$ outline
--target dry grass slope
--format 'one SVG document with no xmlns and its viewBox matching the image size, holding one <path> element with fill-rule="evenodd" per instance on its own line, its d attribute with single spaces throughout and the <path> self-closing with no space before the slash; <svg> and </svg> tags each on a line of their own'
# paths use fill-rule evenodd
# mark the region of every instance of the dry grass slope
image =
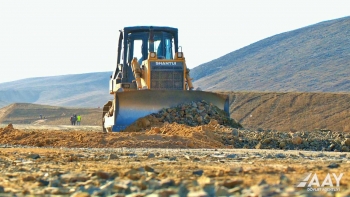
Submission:
<svg viewBox="0 0 350 197">
<path fill-rule="evenodd" d="M 350 93 L 287 93 L 255 92 L 224 92 L 230 96 L 230 107 L 231 117 L 241 123 L 244 127 L 253 128 L 273 129 L 286 131 L 293 130 L 306 130 L 311 131 L 315 129 L 327 129 L 341 131 L 350 131 Z"/>
<path fill-rule="evenodd" d="M 192 69 L 191 75 L 194 79 L 194 86 L 205 90 L 216 91 L 214 90 L 231 91 L 257 91 L 280 92 L 348 92 L 350 87 L 349 72 L 349 66 L 350 58 L 349 54 L 350 48 L 350 17 L 342 18 L 324 22 L 269 37 L 204 64 L 198 66 Z"/>
</svg>

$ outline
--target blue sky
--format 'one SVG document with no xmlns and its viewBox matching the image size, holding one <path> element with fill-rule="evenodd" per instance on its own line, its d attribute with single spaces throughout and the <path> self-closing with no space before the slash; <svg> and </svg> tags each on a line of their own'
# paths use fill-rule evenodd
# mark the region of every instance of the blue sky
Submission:
<svg viewBox="0 0 350 197">
<path fill-rule="evenodd" d="M 0 0 L 0 83 L 21 79 L 35 77 L 107 71 L 111 72 L 115 69 L 118 31 L 125 26 L 144 25 L 154 25 L 175 27 L 179 29 L 179 41 L 185 55 L 188 67 L 192 68 L 217 58 L 255 42 L 274 35 L 324 21 L 349 16 L 347 1 L 343 0 L 244 0 L 192 1 L 178 0 L 174 1 L 160 0 L 132 0 L 126 1 L 104 0 L 97 1 L 85 0 Z"/>
</svg>

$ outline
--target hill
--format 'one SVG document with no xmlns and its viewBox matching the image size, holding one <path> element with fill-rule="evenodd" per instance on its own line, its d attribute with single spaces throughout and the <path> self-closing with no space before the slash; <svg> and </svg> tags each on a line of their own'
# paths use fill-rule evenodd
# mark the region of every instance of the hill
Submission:
<svg viewBox="0 0 350 197">
<path fill-rule="evenodd" d="M 346 17 L 338 19 L 323 22 L 273 36 L 257 42 L 192 69 L 191 74 L 195 81 L 194 85 L 204 90 L 262 91 L 272 91 L 285 92 L 289 91 L 310 92 L 348 92 L 350 88 L 350 70 L 348 69 L 350 60 L 350 17 Z"/>
<path fill-rule="evenodd" d="M 258 129 L 258 128 L 282 131 L 299 130 L 306 130 L 311 131 L 317 129 L 328 129 L 336 131 L 350 131 L 350 93 L 318 93 L 278 92 L 220 92 L 229 95 L 230 99 L 230 108 L 231 118 L 242 124 L 244 128 Z M 28 124 L 69 125 L 69 118 L 71 114 L 82 114 L 82 124 L 97 126 L 101 125 L 101 121 L 102 109 L 82 108 L 73 108 L 59 107 L 22 103 L 16 103 L 0 109 L 0 123 L 7 124 L 11 122 L 15 124 Z M 38 118 L 41 113 L 46 119 L 44 122 Z M 43 122 L 36 122 L 39 120 Z"/>
<path fill-rule="evenodd" d="M 82 116 L 82 125 L 92 125 L 96 126 L 101 125 L 102 109 L 94 108 L 74 108 L 43 105 L 24 103 L 15 103 L 0 109 L 0 123 L 5 124 L 10 124 L 8 123 L 17 124 L 34 124 L 57 125 L 70 125 L 70 116 L 73 114 L 78 114 Z M 41 114 L 43 119 L 39 119 Z"/>
<path fill-rule="evenodd" d="M 97 73 L 76 74 L 59 76 L 47 77 L 32 78 L 15 81 L 13 82 L 1 83 L 0 90 L 0 108 L 11 103 L 34 103 L 47 105 L 62 106 L 87 107 L 102 107 L 111 97 L 108 90 L 109 84 L 109 77 L 112 72 L 101 72 Z"/>
<path fill-rule="evenodd" d="M 311 131 L 317 129 L 328 129 L 338 131 L 350 131 L 350 93 L 311 93 L 289 92 L 224 92 L 230 96 L 230 111 L 231 117 L 240 123 L 245 127 L 256 129 L 258 128 L 278 130 L 280 131 L 301 130 L 306 130 Z"/>
</svg>

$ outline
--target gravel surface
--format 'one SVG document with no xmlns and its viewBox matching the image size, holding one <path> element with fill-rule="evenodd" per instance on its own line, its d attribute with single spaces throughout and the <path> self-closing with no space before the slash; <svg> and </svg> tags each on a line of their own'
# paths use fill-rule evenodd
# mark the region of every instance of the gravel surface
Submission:
<svg viewBox="0 0 350 197">
<path fill-rule="evenodd" d="M 335 152 L 328 152 L 234 149 L 230 150 L 224 149 L 159 149 L 137 148 L 37 148 L 3 145 L 0 149 L 0 163 L 1 167 L 0 184 L 0 196 L 48 196 L 52 195 L 69 196 L 349 196 L 350 179 L 348 175 L 350 168 L 350 154 Z M 310 191 L 306 188 L 298 188 L 294 186 L 303 178 L 305 173 L 316 173 L 323 180 L 327 173 L 344 174 L 340 182 L 340 187 L 335 187 L 336 192 Z"/>
</svg>

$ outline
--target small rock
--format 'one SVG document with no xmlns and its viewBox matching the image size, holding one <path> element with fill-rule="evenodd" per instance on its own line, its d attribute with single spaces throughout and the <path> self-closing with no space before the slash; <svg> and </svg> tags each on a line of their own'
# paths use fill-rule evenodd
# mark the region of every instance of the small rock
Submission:
<svg viewBox="0 0 350 197">
<path fill-rule="evenodd" d="M 27 158 L 36 159 L 40 158 L 40 155 L 38 154 L 29 154 L 27 157 Z"/>
<path fill-rule="evenodd" d="M 232 131 L 232 135 L 236 137 L 240 136 L 239 135 L 239 133 L 237 129 L 233 129 Z"/>
<path fill-rule="evenodd" d="M 331 144 L 328 148 L 327 150 L 331 151 L 334 150 L 335 146 L 335 144 Z"/>
<path fill-rule="evenodd" d="M 200 160 L 200 158 L 196 157 L 195 157 L 191 160 L 195 162 L 201 161 Z"/>
<path fill-rule="evenodd" d="M 316 156 L 319 157 L 324 157 L 326 155 L 322 153 L 320 153 Z"/>
<path fill-rule="evenodd" d="M 261 149 L 262 144 L 260 142 L 254 147 L 257 149 Z"/>
<path fill-rule="evenodd" d="M 282 184 L 287 185 L 291 183 L 291 181 L 288 177 L 283 174 L 281 174 L 280 177 L 280 184 Z"/>
<path fill-rule="evenodd" d="M 60 181 L 61 180 L 55 179 L 51 179 L 53 180 L 49 180 L 49 185 L 47 186 L 52 187 L 61 187 L 62 185 Z"/>
<path fill-rule="evenodd" d="M 151 130 L 154 131 L 154 132 L 159 134 L 160 132 L 161 134 L 161 131 L 159 127 L 151 127 Z"/>
<path fill-rule="evenodd" d="M 44 179 L 39 179 L 37 183 L 38 186 L 48 186 L 49 185 L 49 181 L 43 180 Z"/>
<path fill-rule="evenodd" d="M 349 148 L 346 146 L 342 146 L 341 150 L 343 151 L 341 152 L 349 152 Z"/>
<path fill-rule="evenodd" d="M 282 153 L 279 153 L 274 156 L 277 158 L 285 158 L 286 156 L 286 155 Z"/>
<path fill-rule="evenodd" d="M 134 153 L 128 153 L 128 156 L 131 157 L 137 157 L 138 155 Z"/>
<path fill-rule="evenodd" d="M 155 154 L 151 153 L 148 155 L 148 158 L 155 158 Z"/>
<path fill-rule="evenodd" d="M 151 167 L 147 165 L 146 165 L 144 169 L 146 170 L 144 171 L 150 172 L 154 172 L 154 169 Z"/>
<path fill-rule="evenodd" d="M 230 154 L 225 157 L 229 158 L 236 158 L 238 156 L 235 154 Z"/>
<path fill-rule="evenodd" d="M 110 175 L 109 177 L 109 173 L 101 171 L 97 171 L 96 174 L 96 176 L 100 178 L 101 179 L 105 179 L 105 180 L 109 179 Z"/>
<path fill-rule="evenodd" d="M 75 193 L 70 197 L 90 197 L 90 194 L 86 192 L 79 192 L 81 191 Z"/>
<path fill-rule="evenodd" d="M 232 188 L 242 184 L 243 182 L 243 180 L 239 179 L 234 179 L 232 180 L 227 180 L 223 182 L 223 186 L 225 186 L 227 188 Z"/>
<path fill-rule="evenodd" d="M 350 138 L 346 138 L 342 143 L 342 145 L 350 146 Z"/>
<path fill-rule="evenodd" d="M 108 158 L 109 160 L 118 159 L 118 156 L 116 154 L 110 153 L 112 154 L 109 154 Z"/>
<path fill-rule="evenodd" d="M 218 186 L 220 187 L 216 188 L 216 196 L 229 196 L 229 194 L 228 189 L 222 186 Z"/>
<path fill-rule="evenodd" d="M 36 180 L 36 178 L 30 175 L 28 176 L 26 176 L 22 177 L 22 180 L 25 181 L 32 181 Z"/>
<path fill-rule="evenodd" d="M 298 153 L 301 157 L 305 157 L 306 156 L 302 153 L 300 152 Z"/>
<path fill-rule="evenodd" d="M 61 174 L 61 179 L 63 183 L 70 183 L 74 182 L 72 183 L 79 182 L 84 182 L 90 179 L 91 178 L 83 174 L 63 174 L 62 176 Z"/>
<path fill-rule="evenodd" d="M 145 168 L 141 167 L 137 169 L 139 170 L 137 171 L 141 172 L 145 172 Z"/>
<path fill-rule="evenodd" d="M 203 118 L 200 116 L 198 117 L 197 118 L 197 122 L 201 124 L 203 122 Z"/>
<path fill-rule="evenodd" d="M 336 168 L 340 167 L 340 165 L 336 163 L 332 163 L 326 167 L 331 168 Z"/>
<path fill-rule="evenodd" d="M 243 172 L 243 168 L 241 167 L 233 167 L 231 168 L 226 172 L 230 175 L 239 174 L 239 173 Z"/>
<path fill-rule="evenodd" d="M 265 181 L 267 180 L 263 179 L 258 183 L 259 187 L 260 185 L 264 185 L 268 183 Z"/>
<path fill-rule="evenodd" d="M 264 157 L 268 159 L 270 159 L 274 157 L 269 153 Z"/>
<path fill-rule="evenodd" d="M 187 197 L 208 197 L 207 193 L 204 191 L 192 191 L 188 193 Z"/>
<path fill-rule="evenodd" d="M 286 143 L 284 142 L 280 142 L 279 146 L 282 150 L 283 149 L 286 147 Z"/>
<path fill-rule="evenodd" d="M 208 124 L 212 126 L 216 126 L 218 123 L 218 121 L 214 119 L 211 119 L 209 123 Z"/>
<path fill-rule="evenodd" d="M 145 118 L 142 118 L 141 121 L 142 127 L 144 127 L 145 128 L 150 126 L 151 124 L 149 120 Z"/>
<path fill-rule="evenodd" d="M 172 179 L 164 179 L 160 181 L 160 185 L 162 188 L 165 187 L 171 187 L 175 185 L 175 181 Z"/>
<path fill-rule="evenodd" d="M 212 184 L 208 183 L 208 184 L 203 185 L 203 187 L 202 187 L 205 192 L 206 192 L 208 196 L 216 196 L 215 193 L 216 195 L 216 190 L 214 184 Z"/>
<path fill-rule="evenodd" d="M 269 138 L 262 140 L 262 142 L 260 143 L 265 144 L 269 144 L 271 142 L 271 138 Z"/>
<path fill-rule="evenodd" d="M 204 171 L 200 169 L 201 170 L 197 170 L 193 171 L 193 174 L 196 175 L 202 176 L 202 175 Z"/>
<path fill-rule="evenodd" d="M 338 156 L 341 158 L 346 158 L 347 154 L 342 154 Z"/>
<path fill-rule="evenodd" d="M 177 159 L 174 155 L 173 157 L 170 157 L 169 160 L 171 161 L 175 161 Z"/>
<path fill-rule="evenodd" d="M 301 137 L 297 136 L 296 136 L 292 138 L 292 143 L 295 145 L 300 145 L 302 142 L 303 141 Z"/>
</svg>

